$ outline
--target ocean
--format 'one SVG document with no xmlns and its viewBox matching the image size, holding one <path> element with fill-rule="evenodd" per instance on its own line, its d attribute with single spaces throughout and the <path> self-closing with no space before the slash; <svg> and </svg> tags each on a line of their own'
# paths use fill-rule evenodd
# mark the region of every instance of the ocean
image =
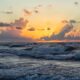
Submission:
<svg viewBox="0 0 80 80">
<path fill-rule="evenodd" d="M 9 42 L 1 43 L 0 41 L 0 80 L 80 80 L 80 42 L 59 42 L 55 43 L 51 42 L 50 44 L 50 42 L 42 43 L 38 42 L 40 43 L 32 42 L 33 43 L 20 42 Z"/>
</svg>

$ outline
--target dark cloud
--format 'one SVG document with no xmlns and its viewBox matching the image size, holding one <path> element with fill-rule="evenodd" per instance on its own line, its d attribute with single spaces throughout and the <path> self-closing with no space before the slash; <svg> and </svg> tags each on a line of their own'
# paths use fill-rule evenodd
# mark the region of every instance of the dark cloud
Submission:
<svg viewBox="0 0 80 80">
<path fill-rule="evenodd" d="M 11 24 L 0 22 L 0 27 L 10 27 L 11 25 Z"/>
<path fill-rule="evenodd" d="M 0 22 L 0 27 L 15 27 L 17 29 L 21 29 L 26 26 L 26 25 L 28 22 L 28 20 L 25 20 L 22 18 L 19 19 L 14 21 L 15 22 L 9 23 Z"/>
<path fill-rule="evenodd" d="M 35 31 L 35 29 L 36 28 L 32 27 L 27 30 L 29 31 Z"/>
</svg>

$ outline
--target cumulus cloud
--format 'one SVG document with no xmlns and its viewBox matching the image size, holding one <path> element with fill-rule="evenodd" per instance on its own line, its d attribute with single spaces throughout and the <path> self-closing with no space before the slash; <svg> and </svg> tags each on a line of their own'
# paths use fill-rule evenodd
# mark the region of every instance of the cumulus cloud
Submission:
<svg viewBox="0 0 80 80">
<path fill-rule="evenodd" d="M 66 39 L 69 39 L 80 40 L 80 29 L 76 30 L 78 29 L 75 29 L 66 35 Z"/>
<path fill-rule="evenodd" d="M 26 26 L 26 25 L 28 22 L 28 20 L 25 20 L 22 18 L 19 19 L 14 21 L 15 22 L 9 23 L 0 22 L 0 27 L 15 27 L 17 29 L 21 29 Z"/>
<path fill-rule="evenodd" d="M 22 18 L 19 19 L 14 21 L 15 22 L 9 23 L 0 22 L 0 28 L 2 29 L 0 35 L 0 41 L 32 41 L 32 39 L 27 37 L 24 37 L 19 34 L 21 34 L 21 30 L 17 30 L 19 29 L 23 29 L 26 25 L 28 22 L 28 20 L 25 20 Z M 6 30 L 3 30 L 2 26 L 3 27 L 7 27 Z"/>
<path fill-rule="evenodd" d="M 26 25 L 28 22 L 28 20 L 24 20 L 23 18 L 18 19 L 20 20 L 15 20 L 15 22 L 13 23 L 11 23 L 11 25 L 16 27 L 17 29 L 21 29 L 26 26 Z"/>
<path fill-rule="evenodd" d="M 66 24 L 63 28 L 59 34 L 52 36 L 54 35 L 51 36 L 52 38 L 62 40 L 60 39 L 65 39 L 65 34 L 69 32 L 73 29 L 73 25 L 69 24 Z"/>
<path fill-rule="evenodd" d="M 64 36 L 71 31 L 72 31 L 74 27 L 74 23 L 78 23 L 77 22 L 76 20 L 68 20 L 70 21 L 64 20 L 63 23 L 67 23 L 65 25 L 60 32 L 61 33 L 55 34 L 53 33 L 50 37 L 46 36 L 41 38 L 41 39 L 48 40 L 60 40 L 69 39 L 80 39 L 80 36 L 75 36 L 76 37 L 74 38 L 74 36 L 67 36 L 68 37 Z"/>
</svg>

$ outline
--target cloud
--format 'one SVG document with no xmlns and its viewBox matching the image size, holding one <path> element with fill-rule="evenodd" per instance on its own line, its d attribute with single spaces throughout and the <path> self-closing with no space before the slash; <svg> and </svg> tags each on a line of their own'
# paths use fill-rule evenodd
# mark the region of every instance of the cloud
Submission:
<svg viewBox="0 0 80 80">
<path fill-rule="evenodd" d="M 68 22 L 73 23 L 77 23 L 77 21 L 75 20 L 71 20 Z"/>
<path fill-rule="evenodd" d="M 76 5 L 78 5 L 80 3 L 76 1 L 76 2 L 73 3 Z"/>
<path fill-rule="evenodd" d="M 23 10 L 26 15 L 29 16 L 33 13 L 33 12 L 37 14 L 38 13 L 40 12 L 36 9 L 35 9 L 31 12 L 28 10 L 25 9 Z"/>
<path fill-rule="evenodd" d="M 51 30 L 48 26 L 47 30 Z"/>
<path fill-rule="evenodd" d="M 35 6 L 34 9 L 38 9 L 44 6 L 40 4 L 40 5 Z"/>
<path fill-rule="evenodd" d="M 66 24 L 63 28 L 59 34 L 52 36 L 54 35 L 50 36 L 55 39 L 59 39 L 60 40 L 65 39 L 65 34 L 69 32 L 73 29 L 73 25 L 69 24 Z"/>
<path fill-rule="evenodd" d="M 76 30 L 78 29 L 75 29 L 73 30 L 69 33 L 66 35 L 66 39 L 69 39 L 80 40 L 80 29 Z"/>
<path fill-rule="evenodd" d="M 17 29 L 21 29 L 25 27 L 28 22 L 28 20 L 25 20 L 22 18 L 19 19 L 14 21 L 15 22 L 9 23 L 0 22 L 0 27 L 15 27 Z"/>
<path fill-rule="evenodd" d="M 18 19 L 20 20 L 15 20 L 15 22 L 13 23 L 11 23 L 11 25 L 16 27 L 17 29 L 21 29 L 26 26 L 26 25 L 28 22 L 28 20 L 24 20 L 23 18 Z"/>
<path fill-rule="evenodd" d="M 68 23 L 68 21 L 66 20 L 62 20 L 62 23 Z"/>
<path fill-rule="evenodd" d="M 22 18 L 20 18 L 14 21 L 15 22 L 8 23 L 0 22 L 0 28 L 2 29 L 0 35 L 0 41 L 33 41 L 33 39 L 26 37 L 21 36 L 20 33 L 21 35 L 21 29 L 22 29 L 27 25 L 28 21 L 29 20 L 25 20 Z M 5 30 L 3 30 L 2 26 L 3 27 L 9 27 Z M 18 30 L 19 28 L 20 30 Z"/>
<path fill-rule="evenodd" d="M 11 25 L 12 24 L 0 22 L 0 27 L 10 27 Z"/>
<path fill-rule="evenodd" d="M 13 14 L 13 11 L 1 11 L 0 13 L 7 14 Z"/>
<path fill-rule="evenodd" d="M 74 26 L 73 22 L 74 23 L 77 23 L 77 21 L 73 20 L 68 20 L 70 21 L 64 20 L 63 23 L 67 23 L 65 25 L 60 32 L 61 33 L 55 34 L 53 33 L 50 37 L 46 36 L 41 38 L 41 39 L 48 40 L 58 40 L 71 39 L 80 39 L 80 37 L 78 36 L 74 38 L 74 36 L 71 37 L 69 36 L 66 37 L 65 35 L 71 31 L 73 30 Z"/>
<path fill-rule="evenodd" d="M 25 9 L 23 10 L 27 15 L 31 15 L 33 13 Z"/>
<path fill-rule="evenodd" d="M 35 13 L 39 13 L 39 11 L 38 10 L 34 10 Z"/>
<path fill-rule="evenodd" d="M 3 31 L 2 32 L 0 35 L 0 41 L 32 41 L 32 39 L 30 38 L 25 37 L 27 38 L 25 38 L 20 35 L 20 31 L 15 29 L 14 30 L 10 29 L 11 30 Z"/>
<path fill-rule="evenodd" d="M 66 39 L 71 40 L 80 40 L 80 36 L 74 36 L 76 37 L 68 36 L 67 35 Z"/>
<path fill-rule="evenodd" d="M 36 28 L 32 27 L 27 30 L 29 31 L 35 31 L 35 29 Z"/>
<path fill-rule="evenodd" d="M 70 20 L 69 21 L 67 20 L 62 20 L 62 23 L 77 23 L 79 22 L 73 19 Z"/>
<path fill-rule="evenodd" d="M 26 28 L 27 23 L 28 25 L 28 20 L 25 20 L 24 18 L 21 18 L 14 20 L 14 22 L 7 23 L 5 22 L 0 22 L 0 30 L 1 28 L 0 32 L 1 30 L 0 37 L 0 41 L 35 41 L 33 39 L 28 37 L 24 37 L 21 35 L 22 31 L 21 31 L 25 26 Z M 5 31 L 4 29 L 5 27 Z"/>
</svg>

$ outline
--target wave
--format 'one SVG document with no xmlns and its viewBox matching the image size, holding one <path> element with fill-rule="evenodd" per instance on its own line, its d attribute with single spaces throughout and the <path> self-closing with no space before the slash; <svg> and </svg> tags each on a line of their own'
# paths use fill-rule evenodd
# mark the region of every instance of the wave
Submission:
<svg viewBox="0 0 80 80">
<path fill-rule="evenodd" d="M 80 80 L 80 61 L 79 63 L 80 57 L 80 44 L 78 43 L 43 43 L 31 44 L 27 44 L 24 46 L 19 44 L 19 46 L 17 43 L 17 47 L 13 42 L 13 44 L 5 45 L 0 45 L 0 80 Z M 67 61 L 68 60 L 70 61 Z"/>
<path fill-rule="evenodd" d="M 40 43 L 35 45 L 29 44 L 31 45 L 24 45 L 23 47 L 22 43 L 20 46 L 20 44 L 16 46 L 17 45 L 11 45 L 14 47 L 8 46 L 10 48 L 2 49 L 1 47 L 0 52 L 0 54 L 4 54 L 2 55 L 7 54 L 11 54 L 15 55 L 19 57 L 32 58 L 40 59 L 53 60 L 80 60 L 80 44 L 79 43 L 75 43 L 71 44 L 73 43 L 69 44 L 71 43 L 66 44 L 68 43 L 63 44 L 62 42 L 62 44 L 60 43 L 50 44 L 52 43 L 45 44 L 47 43 L 43 44 L 40 44 Z"/>
</svg>

